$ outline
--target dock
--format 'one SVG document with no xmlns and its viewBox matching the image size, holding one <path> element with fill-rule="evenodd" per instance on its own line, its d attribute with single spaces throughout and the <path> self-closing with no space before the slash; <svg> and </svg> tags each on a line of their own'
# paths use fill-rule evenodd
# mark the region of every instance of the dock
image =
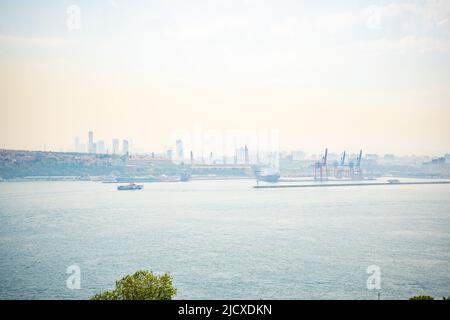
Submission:
<svg viewBox="0 0 450 320">
<path fill-rule="evenodd" d="M 403 182 L 393 183 L 385 182 L 381 182 L 361 183 L 363 182 L 355 183 L 342 183 L 322 184 L 324 183 L 318 184 L 302 184 L 280 185 L 257 185 L 253 187 L 259 189 L 282 188 L 304 188 L 327 187 L 341 187 L 364 186 L 383 186 L 390 185 L 388 186 L 405 185 L 420 185 L 443 184 L 450 184 L 450 181 L 422 181 L 420 182 Z"/>
</svg>

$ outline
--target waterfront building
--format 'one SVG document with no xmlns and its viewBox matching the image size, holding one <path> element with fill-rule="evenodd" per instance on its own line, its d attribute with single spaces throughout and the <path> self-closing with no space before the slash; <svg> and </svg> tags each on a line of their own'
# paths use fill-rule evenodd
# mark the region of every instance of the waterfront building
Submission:
<svg viewBox="0 0 450 320">
<path fill-rule="evenodd" d="M 119 139 L 113 139 L 112 142 L 112 153 L 114 154 L 118 154 L 119 152 Z"/>
<path fill-rule="evenodd" d="M 122 154 L 128 155 L 129 153 L 129 144 L 128 140 L 124 139 L 123 142 L 122 150 Z"/>
<path fill-rule="evenodd" d="M 88 134 L 88 153 L 96 153 L 94 141 L 94 135 L 93 131 L 89 131 Z"/>
<path fill-rule="evenodd" d="M 80 149 L 81 145 L 79 136 L 78 138 L 77 136 L 74 140 L 74 152 L 78 152 L 77 153 L 81 152 Z"/>
<path fill-rule="evenodd" d="M 178 160 L 182 160 L 184 156 L 183 145 L 183 141 L 179 139 L 177 139 L 176 142 L 176 156 Z"/>
</svg>

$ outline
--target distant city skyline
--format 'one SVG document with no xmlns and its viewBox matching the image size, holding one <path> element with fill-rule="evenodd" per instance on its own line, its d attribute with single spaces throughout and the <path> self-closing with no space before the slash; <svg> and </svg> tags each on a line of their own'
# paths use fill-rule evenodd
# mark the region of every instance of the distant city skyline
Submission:
<svg viewBox="0 0 450 320">
<path fill-rule="evenodd" d="M 0 148 L 42 150 L 68 150 L 73 147 L 75 136 L 85 143 L 84 133 L 93 130 L 109 149 L 113 138 L 132 136 L 135 150 L 162 152 L 174 143 L 173 133 L 179 130 L 191 130 L 196 122 L 202 122 L 206 130 L 255 130 L 272 128 L 278 130 L 281 150 L 303 150 L 317 154 L 326 147 L 335 150 L 364 150 L 368 153 L 392 154 L 442 155 L 450 152 L 450 2 L 426 0 L 360 1 L 268 1 L 241 0 L 188 2 L 179 0 L 160 1 L 75 1 L 71 3 L 80 9 L 79 26 L 71 27 L 67 3 L 4 0 L 0 5 Z M 184 157 L 188 156 L 189 149 L 184 145 Z"/>
<path fill-rule="evenodd" d="M 252 132 L 242 132 L 238 131 L 234 132 L 236 136 L 225 137 L 227 133 L 217 134 L 217 131 L 202 131 L 198 126 L 192 136 L 186 130 L 188 141 L 178 137 L 169 145 L 163 150 L 142 150 L 133 148 L 133 138 L 122 139 L 122 145 L 119 138 L 112 138 L 110 144 L 100 139 L 96 141 L 93 129 L 89 131 L 85 145 L 79 137 L 75 137 L 73 147 L 66 150 L 58 150 L 65 152 L 74 152 L 98 154 L 148 154 L 155 153 L 170 155 L 169 158 L 175 161 L 184 161 L 189 160 L 190 155 L 194 155 L 198 159 L 205 159 L 214 160 L 230 158 L 236 158 L 243 159 L 247 162 L 250 154 L 257 158 L 258 154 L 271 153 L 291 153 L 292 157 L 300 159 L 306 156 L 319 156 L 324 153 L 323 149 L 318 152 L 309 151 L 301 148 L 291 149 L 279 149 L 278 136 L 272 137 L 277 142 L 270 141 L 271 137 L 265 137 L 270 140 L 261 143 L 263 135 L 271 134 L 271 131 L 263 132 L 259 132 L 259 137 L 252 136 Z M 407 154 L 407 155 L 388 153 L 364 153 L 364 157 L 375 157 L 406 156 L 429 157 L 438 156 L 449 157 L 450 153 L 436 154 Z M 334 150 L 330 149 L 329 158 L 337 157 L 338 160 L 344 153 L 354 157 L 358 154 L 357 150 L 343 149 L 345 150 Z M 212 132 L 216 134 L 215 141 L 212 137 Z M 225 144 L 228 139 L 228 146 Z M 328 151 L 328 146 L 324 148 Z M 184 149 L 186 146 L 189 150 Z"/>
<path fill-rule="evenodd" d="M 165 145 L 166 147 L 162 149 L 141 149 L 133 147 L 133 138 L 124 139 L 114 138 L 109 143 L 103 139 L 97 139 L 93 130 L 89 130 L 84 144 L 81 135 L 74 137 L 72 145 L 66 148 L 60 148 L 56 149 L 44 143 L 41 148 L 32 149 L 22 148 L 8 148 L 4 145 L 0 145 L 0 149 L 22 150 L 29 151 L 68 152 L 73 152 L 99 154 L 115 154 L 122 155 L 127 153 L 132 154 L 170 154 L 172 159 L 177 160 L 189 160 L 189 153 L 195 150 L 194 154 L 196 159 L 212 157 L 213 155 L 215 160 L 220 159 L 224 156 L 231 159 L 241 152 L 240 159 L 246 147 L 248 150 L 248 144 L 243 142 L 228 150 L 224 154 L 219 151 L 219 155 L 211 150 L 217 150 L 217 147 L 207 148 L 202 152 L 200 151 L 199 146 L 194 147 L 190 144 L 188 145 L 189 149 L 187 152 L 184 148 L 185 142 L 183 139 L 177 139 Z M 291 149 L 287 148 L 272 149 L 270 148 L 260 148 L 256 145 L 251 145 L 250 153 L 256 154 L 258 150 L 262 153 L 275 152 L 286 153 L 290 153 L 295 157 L 318 157 L 324 154 L 324 149 L 329 149 L 328 146 L 313 150 L 300 147 Z M 370 156 L 387 157 L 393 156 L 402 157 L 442 157 L 449 158 L 450 152 L 434 153 L 406 153 L 384 152 L 364 152 L 364 157 Z M 331 148 L 332 152 L 329 154 L 333 157 L 340 157 L 344 151 L 351 154 L 353 157 L 357 155 L 358 151 L 357 149 L 346 148 L 342 149 L 336 148 Z M 203 135 L 205 142 L 208 138 Z M 202 145 L 200 148 L 206 148 Z"/>
<path fill-rule="evenodd" d="M 125 139 L 122 139 L 122 148 L 120 148 L 120 139 L 116 138 L 111 139 L 111 144 L 102 139 L 96 139 L 95 134 L 93 130 L 89 130 L 87 134 L 86 143 L 83 143 L 83 139 L 78 136 L 73 139 L 74 143 L 72 147 L 64 150 L 62 149 L 59 151 L 72 152 L 84 153 L 99 154 L 126 154 L 131 152 L 133 144 L 133 140 L 129 138 Z"/>
</svg>

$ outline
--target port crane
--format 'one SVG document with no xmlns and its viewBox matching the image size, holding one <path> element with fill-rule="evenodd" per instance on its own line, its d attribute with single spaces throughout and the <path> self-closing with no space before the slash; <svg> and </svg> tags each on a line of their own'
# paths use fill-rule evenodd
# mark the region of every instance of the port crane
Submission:
<svg viewBox="0 0 450 320">
<path fill-rule="evenodd" d="M 355 180 L 362 180 L 362 171 L 361 167 L 362 155 L 362 149 L 353 160 L 348 159 L 348 163 L 345 162 L 349 157 L 344 149 L 341 157 L 339 162 L 334 162 L 334 178 L 339 179 L 347 178 Z M 320 161 L 316 162 L 314 165 L 314 179 L 322 181 L 323 180 L 328 180 L 328 166 L 327 162 L 328 154 L 328 149 L 326 148 L 323 156 Z"/>
<path fill-rule="evenodd" d="M 327 162 L 328 150 L 326 147 L 324 155 L 321 160 L 321 161 L 315 163 L 314 179 L 316 180 L 320 179 L 318 178 L 318 174 L 319 174 L 321 182 L 323 179 L 323 175 L 325 172 L 325 178 L 327 181 L 328 177 L 328 171 Z"/>
<path fill-rule="evenodd" d="M 339 178 L 343 178 L 346 174 L 346 167 L 345 163 L 346 155 L 346 151 L 344 150 L 343 154 L 342 154 L 340 163 L 335 167 L 335 177 L 341 179 Z"/>
<path fill-rule="evenodd" d="M 360 152 L 356 159 L 356 163 L 355 165 L 352 161 L 349 165 L 349 169 L 351 178 L 354 179 L 362 179 L 362 173 L 361 166 L 362 154 L 362 150 L 360 150 Z"/>
</svg>

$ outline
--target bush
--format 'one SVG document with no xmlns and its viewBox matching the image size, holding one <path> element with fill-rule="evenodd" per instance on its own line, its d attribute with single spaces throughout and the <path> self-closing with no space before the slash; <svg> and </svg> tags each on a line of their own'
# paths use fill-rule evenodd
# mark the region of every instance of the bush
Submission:
<svg viewBox="0 0 450 320">
<path fill-rule="evenodd" d="M 411 300 L 433 300 L 435 299 L 431 296 L 422 295 L 418 296 L 414 296 L 408 299 Z"/>
<path fill-rule="evenodd" d="M 155 275 L 151 272 L 147 271 L 138 271 L 131 275 L 128 275 L 117 281 L 114 290 L 99 293 L 90 298 L 93 300 L 171 300 L 175 295 L 177 291 L 172 284 L 172 279 L 169 274 L 166 273 L 160 276 Z"/>
</svg>

